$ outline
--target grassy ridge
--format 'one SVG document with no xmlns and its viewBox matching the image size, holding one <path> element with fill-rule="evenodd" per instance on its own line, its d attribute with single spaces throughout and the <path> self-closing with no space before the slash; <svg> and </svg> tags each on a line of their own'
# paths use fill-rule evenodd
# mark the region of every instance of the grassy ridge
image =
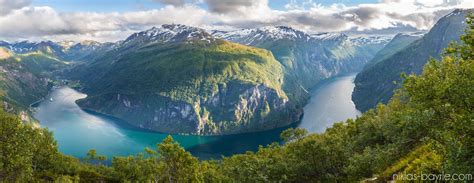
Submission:
<svg viewBox="0 0 474 183">
<path fill-rule="evenodd" d="M 115 52 L 108 53 L 103 58 L 73 71 L 80 74 L 77 78 L 84 82 L 84 89 L 89 96 L 77 102 L 81 107 L 117 117 L 130 122 L 134 125 L 170 133 L 204 133 L 215 134 L 268 129 L 284 126 L 297 121 L 297 113 L 292 105 L 282 107 L 289 99 L 282 87 L 285 81 L 282 65 L 275 60 L 271 52 L 222 40 L 208 41 L 198 41 L 170 43 L 153 43 L 142 46 L 130 47 L 125 46 Z M 201 130 L 206 132 L 196 132 Z"/>
<path fill-rule="evenodd" d="M 108 60 L 97 62 L 89 68 L 100 70 L 105 69 L 97 75 L 104 79 L 96 81 L 97 77 L 92 77 L 89 82 L 92 94 L 100 94 L 112 92 L 117 92 L 128 94 L 153 92 L 157 94 L 169 97 L 173 99 L 192 103 L 197 102 L 195 96 L 199 96 L 205 99 L 209 97 L 217 91 L 217 84 L 235 80 L 245 83 L 256 84 L 263 84 L 276 90 L 283 96 L 286 94 L 281 90 L 282 74 L 282 69 L 278 62 L 274 60 L 270 52 L 260 49 L 253 48 L 224 41 L 219 41 L 215 43 L 195 42 L 191 44 L 151 45 L 129 53 L 115 61 Z M 114 65 L 113 68 L 106 69 L 112 61 Z"/>
</svg>

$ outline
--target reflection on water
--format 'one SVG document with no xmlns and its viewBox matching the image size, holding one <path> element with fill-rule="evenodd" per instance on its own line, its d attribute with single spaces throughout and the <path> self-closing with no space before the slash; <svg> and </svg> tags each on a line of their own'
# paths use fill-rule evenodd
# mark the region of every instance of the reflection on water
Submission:
<svg viewBox="0 0 474 183">
<path fill-rule="evenodd" d="M 60 151 L 64 153 L 78 157 L 83 157 L 89 149 L 96 149 L 98 153 L 110 156 L 123 156 L 143 152 L 145 147 L 155 148 L 157 143 L 161 142 L 168 134 L 147 132 L 116 125 L 124 123 L 110 118 L 85 112 L 73 102 L 87 96 L 68 87 L 63 87 L 52 92 L 48 98 L 52 98 L 41 103 L 35 115 L 43 127 L 49 128 L 58 142 Z M 312 132 L 322 132 L 335 121 L 339 121 L 356 116 L 360 113 L 355 109 L 350 97 L 354 86 L 352 82 L 355 75 L 333 79 L 323 84 L 313 91 L 313 96 L 310 102 L 305 108 L 305 115 L 299 127 L 305 128 Z M 257 150 L 259 145 L 266 145 L 279 140 L 279 134 L 286 128 L 281 128 L 270 131 L 236 135 L 213 137 L 193 136 L 173 135 L 174 139 L 196 156 L 205 159 L 218 158 L 222 155 L 228 156 L 237 153 L 242 153 L 249 150 L 253 151 Z"/>
<path fill-rule="evenodd" d="M 304 115 L 301 123 L 298 127 L 304 128 L 311 132 L 319 133 L 324 132 L 326 128 L 331 127 L 334 122 L 344 121 L 349 118 L 354 118 L 361 113 L 356 109 L 351 97 L 352 92 L 355 86 L 353 82 L 356 74 L 346 76 L 338 77 L 324 82 L 314 89 L 309 103 L 304 108 Z"/>
</svg>

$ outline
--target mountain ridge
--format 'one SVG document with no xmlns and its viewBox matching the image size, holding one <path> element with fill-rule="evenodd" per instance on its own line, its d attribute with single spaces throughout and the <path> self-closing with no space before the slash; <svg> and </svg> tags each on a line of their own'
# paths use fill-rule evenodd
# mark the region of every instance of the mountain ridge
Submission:
<svg viewBox="0 0 474 183">
<path fill-rule="evenodd" d="M 421 73 L 423 67 L 430 57 L 439 59 L 443 51 L 451 41 L 459 41 L 460 34 L 463 34 L 466 27 L 465 21 L 467 13 L 473 10 L 457 9 L 443 17 L 434 25 L 432 29 L 421 38 L 417 40 L 395 53 L 391 56 L 362 71 L 356 76 L 355 83 L 355 87 L 352 98 L 356 106 L 359 110 L 364 111 L 374 107 L 379 103 L 387 103 L 396 88 L 400 87 L 402 79 L 399 75 L 403 73 L 410 74 L 417 74 Z"/>
<path fill-rule="evenodd" d="M 288 125 L 297 121 L 301 113 L 288 98 L 281 88 L 283 79 L 281 66 L 268 51 L 213 38 L 201 29 L 177 25 L 171 27 L 163 26 L 159 28 L 154 28 L 133 34 L 113 50 L 94 60 L 73 69 L 72 78 L 80 80 L 83 84 L 83 91 L 87 93 L 88 97 L 77 102 L 81 108 L 120 118 L 138 127 L 168 133 L 181 133 L 203 135 L 219 135 L 259 131 Z M 172 32 L 165 32 L 165 30 L 170 28 Z"/>
</svg>

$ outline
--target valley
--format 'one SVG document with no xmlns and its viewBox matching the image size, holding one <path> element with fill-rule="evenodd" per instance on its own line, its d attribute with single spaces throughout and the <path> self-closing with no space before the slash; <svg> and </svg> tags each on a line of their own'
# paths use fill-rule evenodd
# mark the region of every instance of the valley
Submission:
<svg viewBox="0 0 474 183">
<path fill-rule="evenodd" d="M 63 153 L 77 157 L 84 157 L 90 149 L 95 149 L 102 154 L 109 157 L 133 155 L 143 151 L 147 147 L 152 148 L 169 134 L 152 132 L 139 129 L 117 119 L 98 114 L 85 112 L 74 102 L 87 96 L 68 87 L 62 87 L 53 90 L 51 94 L 47 96 L 48 100 L 43 101 L 37 108 L 34 117 L 40 121 L 42 126 L 52 131 L 59 144 L 59 148 Z M 298 127 L 306 129 L 312 133 L 321 133 L 335 122 L 353 118 L 359 114 L 352 103 L 350 97 L 353 87 L 354 74 L 347 76 L 343 76 L 328 80 L 314 88 L 311 92 L 312 100 L 305 108 L 305 115 L 300 123 L 294 124 L 290 127 Z M 260 145 L 266 145 L 276 142 L 281 142 L 280 133 L 289 127 L 281 128 L 259 132 L 249 133 L 238 135 L 214 136 L 173 135 L 174 139 L 195 156 L 201 159 L 220 159 L 221 155 L 228 156 L 249 151 L 256 151 Z M 329 93 L 332 97 L 326 97 Z"/>
<path fill-rule="evenodd" d="M 280 26 L 234 31 L 209 31 L 185 25 L 172 24 L 156 27 L 130 35 L 126 40 L 113 43 L 102 43 L 91 41 L 54 43 L 50 41 L 34 42 L 3 43 L 6 60 L 17 58 L 27 68 L 24 72 L 45 80 L 44 89 L 51 88 L 51 92 L 47 97 L 44 92 L 22 103 L 35 102 L 43 97 L 47 98 L 29 113 L 29 120 L 38 120 L 41 125 L 53 131 L 63 153 L 81 157 L 90 149 L 96 149 L 109 156 L 120 156 L 136 154 L 146 147 L 152 147 L 171 133 L 187 149 L 197 157 L 209 159 L 257 150 L 259 145 L 267 145 L 273 142 L 280 142 L 280 132 L 289 127 L 301 127 L 313 133 L 322 133 L 334 123 L 361 115 L 356 108 L 360 103 L 360 78 L 386 62 L 411 45 L 417 45 L 422 39 L 423 33 L 399 34 L 393 38 L 380 36 L 352 37 L 339 33 L 310 34 L 288 27 Z M 16 104 L 19 110 L 26 109 L 25 105 Z M 83 134 L 90 136 L 90 140 L 83 141 Z M 459 17 L 465 14 L 457 14 L 451 17 Z M 360 74 L 350 74 L 361 70 Z M 377 99 L 373 97 L 363 102 Z M 371 92 L 362 92 L 368 96 Z M 93 139 L 101 139 L 92 143 Z"/>
<path fill-rule="evenodd" d="M 350 2 L 285 0 L 281 1 L 259 0 L 221 1 L 210 0 L 90 1 L 0 0 L 0 182 L 198 182 L 426 182 L 468 182 L 473 180 L 474 164 L 474 6 L 470 1 L 358 1 Z M 421 173 L 421 180 L 410 179 Z"/>
<path fill-rule="evenodd" d="M 50 41 L 34 42 L 25 41 L 13 43 L 2 42 L 3 47 L 10 50 L 15 56 L 35 54 L 43 57 L 35 58 L 31 63 L 27 60 L 21 61 L 29 67 L 31 73 L 46 80 L 45 88 L 67 81 L 69 85 L 88 95 L 75 102 L 83 109 L 119 119 L 134 127 L 163 133 L 195 135 L 227 135 L 265 131 L 298 123 L 310 96 L 309 90 L 322 81 L 336 76 L 359 71 L 391 38 L 386 36 L 350 37 L 341 33 L 309 34 L 289 27 L 277 26 L 231 32 L 209 31 L 195 27 L 177 24 L 168 24 L 135 33 L 124 40 L 113 43 L 100 43 L 92 41 L 70 42 L 54 42 Z M 34 103 L 46 94 L 41 95 L 26 102 Z M 56 64 L 46 59 L 55 60 L 60 64 Z M 24 110 L 26 105 L 17 105 Z M 7 91 L 13 88 L 4 87 Z"/>
</svg>

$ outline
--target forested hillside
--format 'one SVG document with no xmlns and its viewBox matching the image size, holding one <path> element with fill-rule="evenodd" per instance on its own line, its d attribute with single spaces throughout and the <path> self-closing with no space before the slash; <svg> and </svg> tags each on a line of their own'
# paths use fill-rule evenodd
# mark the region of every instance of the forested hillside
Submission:
<svg viewBox="0 0 474 183">
<path fill-rule="evenodd" d="M 442 18 L 432 27 L 430 31 L 421 38 L 417 40 L 400 50 L 392 49 L 394 53 L 370 67 L 367 67 L 358 74 L 354 82 L 356 86 L 355 87 L 352 98 L 357 108 L 362 111 L 366 111 L 371 108 L 374 108 L 378 103 L 382 103 L 386 104 L 390 99 L 397 88 L 401 87 L 402 80 L 401 73 L 412 74 L 420 74 L 424 66 L 431 57 L 439 59 L 442 52 L 452 41 L 459 41 L 459 37 L 463 32 L 466 26 L 465 17 L 471 10 L 463 9 L 457 9 Z"/>
<path fill-rule="evenodd" d="M 74 68 L 68 74 L 69 78 L 80 80 L 88 97 L 77 102 L 81 108 L 116 117 L 125 121 L 134 126 L 155 131 L 175 134 L 180 133 L 202 135 L 224 135 L 268 130 L 289 125 L 298 121 L 302 113 L 301 108 L 296 108 L 295 104 L 286 94 L 282 86 L 284 82 L 283 68 L 269 51 L 214 38 L 203 29 L 181 25 L 163 25 L 149 30 L 133 34 L 118 46 L 116 50 L 108 52 L 102 57 L 87 64 Z"/>
<path fill-rule="evenodd" d="M 310 34 L 290 27 L 282 26 L 268 26 L 255 29 L 246 29 L 228 32 L 222 31 L 214 31 L 213 36 L 234 42 L 265 49 L 271 51 L 278 62 L 280 62 L 284 69 L 285 79 L 283 88 L 288 94 L 290 100 L 294 101 L 301 107 L 305 105 L 309 96 L 308 91 L 323 80 L 339 75 L 360 71 L 363 67 L 387 43 L 391 37 L 374 36 L 364 37 L 350 37 L 347 35 L 339 33 L 330 33 Z"/>
<path fill-rule="evenodd" d="M 8 49 L 0 47 L 0 73 L 0 100 L 2 103 L 0 104 L 4 109 L 6 111 L 19 114 L 20 111 L 26 111 L 26 110 L 30 104 L 41 99 L 47 94 L 50 75 L 51 72 L 67 65 L 68 64 L 46 53 L 38 51 L 21 54 L 17 54 Z"/>
<path fill-rule="evenodd" d="M 379 105 L 376 109 L 368 111 L 356 119 L 338 123 L 324 133 L 307 135 L 303 129 L 289 130 L 282 133 L 282 138 L 286 141 L 285 145 L 274 144 L 267 147 L 262 147 L 258 152 L 236 155 L 216 161 L 200 161 L 182 148 L 169 137 L 157 145 L 156 149 L 146 149 L 144 154 L 126 157 L 113 157 L 111 166 L 103 166 L 105 158 L 93 150 L 89 152 L 87 158 L 81 161 L 58 153 L 57 147 L 50 133 L 43 129 L 35 129 L 21 123 L 17 117 L 1 113 L 0 118 L 0 181 L 10 182 L 47 181 L 69 182 L 73 181 L 94 182 L 278 182 L 319 182 L 336 181 L 343 182 L 367 180 L 385 181 L 391 179 L 393 174 L 425 172 L 435 174 L 468 174 L 474 172 L 474 41 L 474 25 L 472 16 L 466 20 L 469 28 L 461 38 L 463 44 L 452 44 L 447 48 L 439 61 L 432 59 L 425 65 L 422 74 L 406 76 L 403 84 L 387 105 Z"/>
</svg>

